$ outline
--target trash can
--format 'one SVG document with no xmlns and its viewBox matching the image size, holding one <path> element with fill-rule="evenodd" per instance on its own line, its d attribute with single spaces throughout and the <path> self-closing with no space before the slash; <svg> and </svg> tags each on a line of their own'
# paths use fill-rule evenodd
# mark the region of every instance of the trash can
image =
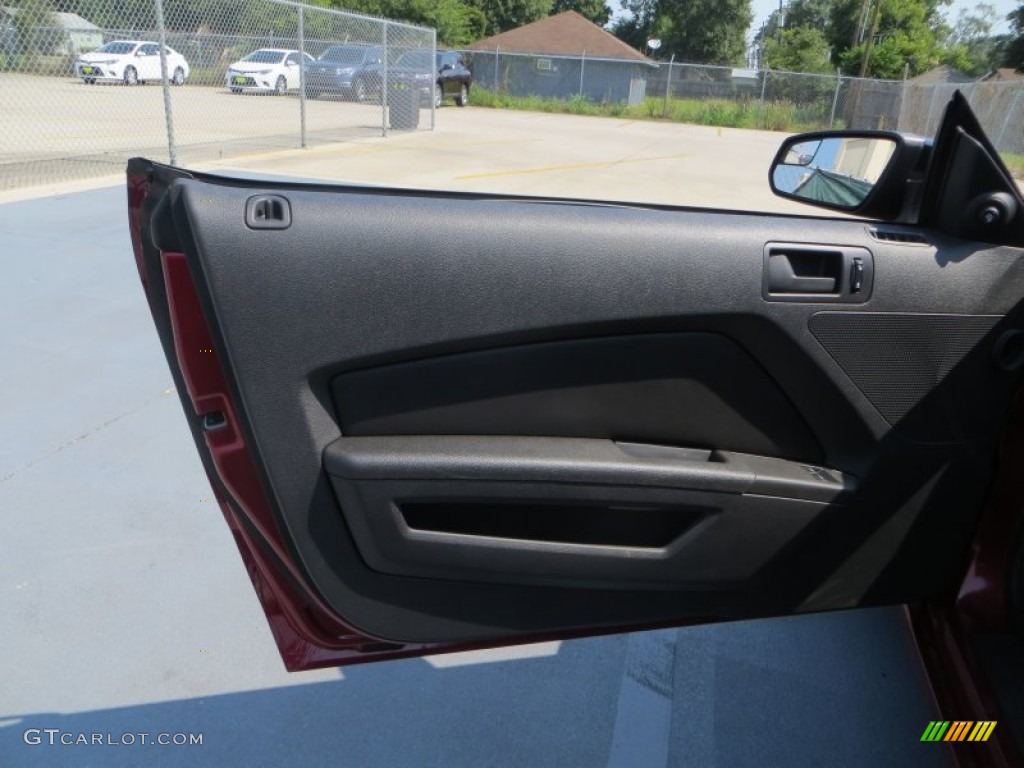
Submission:
<svg viewBox="0 0 1024 768">
<path fill-rule="evenodd" d="M 418 128 L 419 120 L 419 103 L 417 90 L 407 83 L 401 81 L 390 84 L 388 96 L 389 127 L 393 130 L 414 130 Z"/>
</svg>

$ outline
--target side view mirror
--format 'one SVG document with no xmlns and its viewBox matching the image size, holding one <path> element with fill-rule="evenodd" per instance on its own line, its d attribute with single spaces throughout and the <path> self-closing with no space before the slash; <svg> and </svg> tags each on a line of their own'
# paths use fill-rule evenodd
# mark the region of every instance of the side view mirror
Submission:
<svg viewBox="0 0 1024 768">
<path fill-rule="evenodd" d="M 772 164 L 769 179 L 772 191 L 779 196 L 819 207 L 888 220 L 898 219 L 906 201 L 907 185 L 915 169 L 919 167 L 928 145 L 924 139 L 886 131 L 832 131 L 801 134 L 789 138 L 783 143 Z"/>
</svg>

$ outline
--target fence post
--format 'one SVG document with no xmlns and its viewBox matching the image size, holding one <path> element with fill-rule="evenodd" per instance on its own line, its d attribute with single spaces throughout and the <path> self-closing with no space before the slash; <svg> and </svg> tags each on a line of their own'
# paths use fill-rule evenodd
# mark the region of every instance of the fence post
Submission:
<svg viewBox="0 0 1024 768">
<path fill-rule="evenodd" d="M 584 48 L 581 55 L 581 70 L 580 75 L 579 96 L 582 100 L 583 96 L 584 75 L 585 69 L 585 58 L 586 52 Z"/>
<path fill-rule="evenodd" d="M 770 70 L 768 69 L 763 70 L 761 95 L 760 95 L 759 118 L 759 122 L 762 128 L 766 128 L 765 113 L 765 98 L 767 81 Z"/>
<path fill-rule="evenodd" d="M 382 136 L 386 138 L 388 135 L 388 84 L 389 64 L 388 39 L 388 25 L 386 21 L 381 23 L 383 27 L 382 40 L 384 52 L 383 63 L 383 88 L 381 101 L 382 109 Z"/>
<path fill-rule="evenodd" d="M 671 80 L 675 54 L 673 53 L 670 58 L 665 94 L 662 116 L 663 118 L 667 117 L 668 111 L 668 105 L 670 94 Z"/>
<path fill-rule="evenodd" d="M 168 140 L 169 161 L 171 165 L 177 165 L 175 136 L 174 131 L 172 106 L 167 66 L 166 45 L 166 36 L 163 0 L 155 0 L 155 18 L 158 34 L 159 52 L 164 105 L 165 109 L 165 118 Z"/>
<path fill-rule="evenodd" d="M 499 90 L 499 59 L 500 45 L 495 47 L 494 58 L 494 90 L 497 94 Z"/>
<path fill-rule="evenodd" d="M 837 107 L 842 78 L 841 77 L 841 70 L 837 67 L 837 78 L 836 87 L 832 104 L 829 127 L 830 131 L 834 127 L 834 123 Z"/>
<path fill-rule="evenodd" d="M 298 13 L 298 38 L 300 65 L 300 144 L 301 148 L 307 148 L 306 92 L 306 68 L 304 40 L 304 7 L 300 4 L 297 9 Z"/>
<path fill-rule="evenodd" d="M 1004 136 L 1010 122 L 1016 110 L 1022 94 L 1024 91 L 1024 85 L 1018 85 L 1017 90 L 1010 105 L 995 143 L 996 150 L 1002 151 Z"/>
<path fill-rule="evenodd" d="M 897 121 L 896 130 L 898 131 L 902 129 L 902 125 L 908 84 L 909 70 L 909 62 L 905 63 L 903 80 L 900 98 L 900 106 Z"/>
<path fill-rule="evenodd" d="M 437 37 L 436 28 L 431 30 L 432 35 L 431 54 L 431 66 L 436 68 L 437 54 Z M 436 100 L 432 89 L 430 102 L 431 106 L 430 127 L 431 132 L 435 130 L 436 110 Z"/>
<path fill-rule="evenodd" d="M 930 100 L 923 132 L 926 135 L 933 133 L 930 129 L 932 111 L 934 106 L 935 98 L 938 88 L 938 84 L 931 84 L 932 92 Z"/>
</svg>

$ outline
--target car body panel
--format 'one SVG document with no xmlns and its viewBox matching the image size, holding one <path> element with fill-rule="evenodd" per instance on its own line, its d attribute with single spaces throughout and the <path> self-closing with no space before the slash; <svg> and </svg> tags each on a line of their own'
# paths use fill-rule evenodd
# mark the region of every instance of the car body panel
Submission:
<svg viewBox="0 0 1024 768">
<path fill-rule="evenodd" d="M 263 53 L 282 55 L 280 61 L 272 62 L 247 61 L 243 59 L 230 64 L 225 74 L 225 85 L 233 92 L 272 92 L 276 90 L 279 79 L 284 78 L 286 90 L 299 90 L 301 82 L 300 56 L 304 56 L 307 68 L 315 61 L 312 56 L 290 49 L 259 49 L 248 55 L 253 56 Z"/>
<path fill-rule="evenodd" d="M 444 98 L 455 98 L 457 102 L 464 106 L 468 101 L 468 95 L 472 80 L 472 76 L 457 53 L 449 51 L 439 51 L 431 64 L 432 58 L 431 51 L 427 49 L 412 49 L 401 54 L 389 69 L 389 83 L 392 88 L 409 88 L 416 91 L 421 105 L 429 105 L 432 99 L 437 106 Z M 463 87 L 465 87 L 465 98 L 463 98 Z"/>
<path fill-rule="evenodd" d="M 379 96 L 383 81 L 383 69 L 386 51 L 380 46 L 350 43 L 328 47 L 319 58 L 308 66 L 306 74 L 306 88 L 308 94 L 332 93 L 358 98 L 360 85 L 364 88 L 365 98 Z"/>
<path fill-rule="evenodd" d="M 444 51 L 438 53 L 438 78 L 437 82 L 441 89 L 441 98 L 462 98 L 464 86 L 467 97 L 472 84 L 472 73 L 466 66 L 461 55 L 455 52 Z"/>
<path fill-rule="evenodd" d="M 75 64 L 76 75 L 86 82 L 124 82 L 126 69 L 130 67 L 134 67 L 139 83 L 161 79 L 161 69 L 158 43 L 150 41 L 113 41 L 100 48 L 118 45 L 132 48 L 125 53 L 110 53 L 99 50 L 83 54 L 77 57 Z M 190 68 L 184 57 L 179 53 L 168 47 L 167 52 L 168 77 L 173 80 L 175 71 L 180 68 L 183 74 L 182 82 L 187 79 L 190 73 Z"/>
</svg>

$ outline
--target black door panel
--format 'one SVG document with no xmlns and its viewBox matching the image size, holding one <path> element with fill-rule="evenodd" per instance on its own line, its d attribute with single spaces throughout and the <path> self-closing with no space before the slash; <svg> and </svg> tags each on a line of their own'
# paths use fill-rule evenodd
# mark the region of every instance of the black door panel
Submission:
<svg viewBox="0 0 1024 768">
<path fill-rule="evenodd" d="M 276 515 L 310 584 L 332 609 L 358 630 L 395 641 L 493 640 L 518 635 L 715 618 L 734 618 L 916 599 L 950 582 L 984 497 L 999 423 L 1017 377 L 993 358 L 998 338 L 1019 325 L 1020 250 L 978 247 L 931 231 L 887 227 L 929 245 L 876 238 L 875 227 L 859 221 L 505 199 L 486 196 L 254 184 L 202 178 L 176 180 L 148 226 L 162 249 L 184 251 Z M 859 301 L 807 300 L 765 301 L 765 247 L 773 242 L 870 256 L 871 288 Z M 292 215 L 288 229 L 255 231 L 245 225 L 245 200 L 262 193 L 285 196 Z M 605 451 L 624 450 L 611 441 L 645 443 L 623 462 L 593 461 L 569 448 L 575 439 Z M 555 474 L 545 476 L 529 461 L 544 440 Z M 731 451 L 746 453 L 747 475 L 722 460 Z M 461 461 L 446 464 L 443 447 L 466 439 L 457 452 Z M 772 489 L 757 486 L 757 477 L 775 479 Z"/>
<path fill-rule="evenodd" d="M 611 588 L 739 588 L 781 552 L 830 504 L 839 505 L 856 489 L 855 479 L 816 466 L 731 453 L 570 438 L 474 437 L 423 436 L 419 437 L 340 438 L 325 450 L 325 464 L 361 553 L 374 570 L 411 576 L 559 586 L 570 585 Z"/>
<path fill-rule="evenodd" d="M 707 333 L 652 333 L 513 346 L 494 350 L 452 355 L 340 374 L 330 384 L 341 431 L 347 435 L 525 435 L 604 438 L 658 444 L 716 448 L 820 463 L 821 449 L 794 407 L 750 355 L 724 335 Z"/>
</svg>

